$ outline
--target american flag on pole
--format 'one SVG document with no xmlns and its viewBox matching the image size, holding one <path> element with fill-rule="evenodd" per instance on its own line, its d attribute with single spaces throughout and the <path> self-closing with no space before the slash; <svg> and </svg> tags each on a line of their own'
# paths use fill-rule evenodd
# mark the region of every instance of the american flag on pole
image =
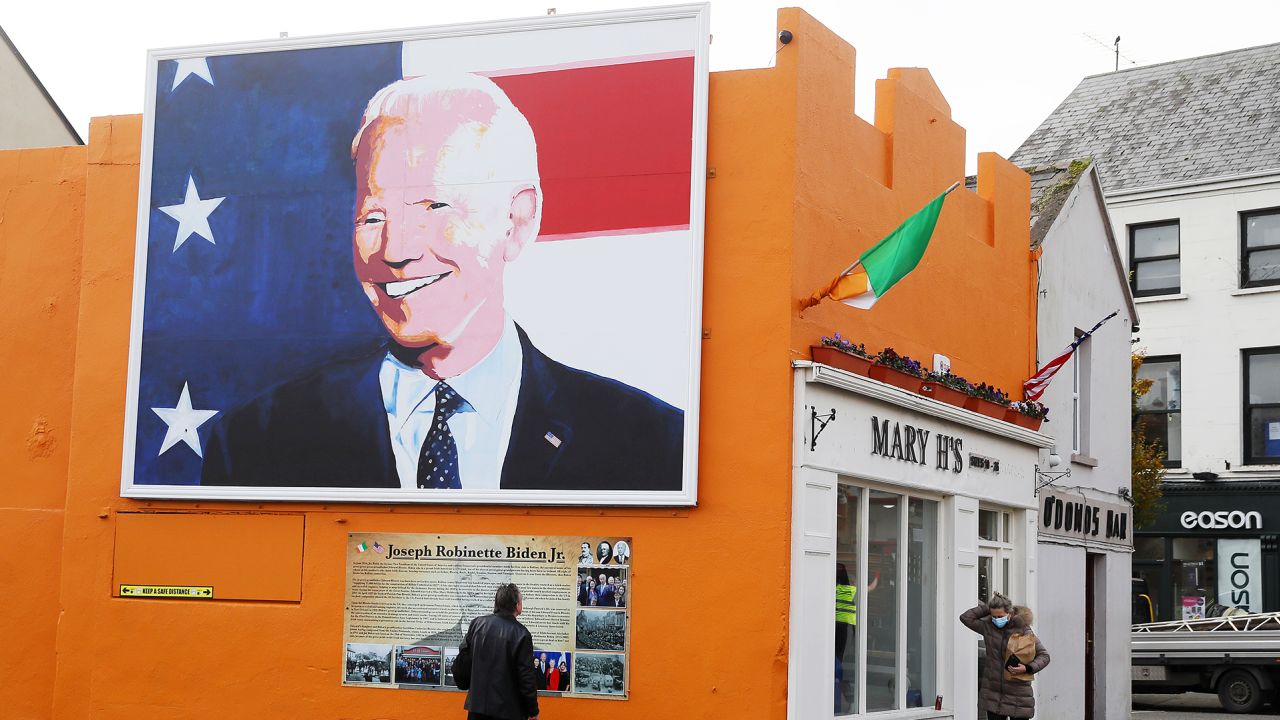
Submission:
<svg viewBox="0 0 1280 720">
<path fill-rule="evenodd" d="M 1104 324 L 1118 314 L 1118 309 L 1101 320 L 1088 331 L 1078 337 L 1059 355 L 1048 362 L 1034 375 L 1023 383 L 1024 395 L 1026 401 L 1037 401 L 1042 396 L 1053 378 L 1059 370 L 1073 355 L 1078 346 L 1088 338 Z"/>
</svg>

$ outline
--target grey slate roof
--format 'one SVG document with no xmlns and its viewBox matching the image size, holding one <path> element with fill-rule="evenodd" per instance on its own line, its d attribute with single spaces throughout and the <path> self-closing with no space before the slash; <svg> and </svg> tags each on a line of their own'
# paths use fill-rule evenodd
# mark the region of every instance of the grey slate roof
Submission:
<svg viewBox="0 0 1280 720">
<path fill-rule="evenodd" d="M 1280 174 L 1280 43 L 1086 77 L 1013 154 L 1012 161 L 1022 167 L 1047 165 L 1071 158 L 1093 157 L 1107 192 L 1143 188 L 1275 170 Z"/>
<path fill-rule="evenodd" d="M 1031 176 L 1031 212 L 1030 216 L 1031 234 L 1030 248 L 1039 247 L 1072 190 L 1091 162 L 1088 158 L 1084 158 L 1021 168 Z M 977 185 L 976 176 L 970 175 L 965 177 L 965 187 L 974 191 Z"/>
<path fill-rule="evenodd" d="M 1078 181 L 1090 164 L 1088 158 L 1039 166 L 1022 168 L 1031 176 L 1031 248 L 1039 247 Z"/>
</svg>

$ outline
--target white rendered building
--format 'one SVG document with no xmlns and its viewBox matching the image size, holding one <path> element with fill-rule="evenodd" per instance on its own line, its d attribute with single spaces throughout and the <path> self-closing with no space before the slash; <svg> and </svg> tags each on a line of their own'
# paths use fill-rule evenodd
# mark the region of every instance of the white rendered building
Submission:
<svg viewBox="0 0 1280 720">
<path fill-rule="evenodd" d="M 71 145 L 83 145 L 82 140 L 7 35 L 0 28 L 0 96 L 5 100 L 0 105 L 0 150 Z"/>
<path fill-rule="evenodd" d="M 1063 352 L 1067 345 L 1114 312 L 1115 316 L 1080 344 L 1071 360 L 1059 371 L 1041 399 L 1051 410 L 1042 432 L 1053 436 L 1056 461 L 1038 467 L 1038 595 L 1036 631 L 1054 658 L 1048 670 L 1037 677 L 1037 717 L 1053 720 L 1126 717 L 1130 708 L 1129 594 L 1134 535 L 1129 495 L 1131 468 L 1129 394 L 1131 329 L 1139 323 L 1116 246 L 1096 169 L 1086 160 L 1027 168 L 1032 177 L 1032 246 L 1039 249 L 1038 363 L 1041 367 Z"/>
<path fill-rule="evenodd" d="M 1139 422 L 1168 448 L 1165 508 L 1153 526 L 1138 530 L 1133 575 L 1147 582 L 1158 619 L 1178 619 L 1216 612 L 1216 606 L 1235 606 L 1257 612 L 1280 610 L 1280 557 L 1275 534 L 1280 525 L 1280 255 L 1280 43 L 1087 77 L 1043 123 L 1013 156 L 1023 166 L 1087 156 L 1094 159 L 1112 219 L 1114 237 L 1143 320 L 1133 347 L 1148 354 L 1142 374 L 1156 383 L 1142 403 Z"/>
</svg>

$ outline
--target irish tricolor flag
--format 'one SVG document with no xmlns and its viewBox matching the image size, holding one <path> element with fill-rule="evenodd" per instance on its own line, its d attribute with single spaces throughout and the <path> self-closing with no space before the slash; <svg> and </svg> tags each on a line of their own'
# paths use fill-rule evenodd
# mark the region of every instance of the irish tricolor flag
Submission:
<svg viewBox="0 0 1280 720">
<path fill-rule="evenodd" d="M 869 309 L 891 288 L 917 266 L 928 246 L 946 196 L 960 185 L 958 181 L 920 210 L 905 220 L 900 226 L 861 255 L 858 260 L 824 287 L 803 301 L 802 309 L 814 306 L 827 297 L 857 308 Z"/>
</svg>

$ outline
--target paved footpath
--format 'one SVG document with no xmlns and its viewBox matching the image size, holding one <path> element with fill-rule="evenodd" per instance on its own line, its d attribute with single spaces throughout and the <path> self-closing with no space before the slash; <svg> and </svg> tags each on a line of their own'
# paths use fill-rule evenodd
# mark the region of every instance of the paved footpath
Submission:
<svg viewBox="0 0 1280 720">
<path fill-rule="evenodd" d="M 1132 720 L 1276 720 L 1280 711 L 1275 706 L 1264 708 L 1262 714 L 1231 714 L 1221 708 L 1216 695 L 1200 693 L 1184 693 L 1177 695 L 1134 694 L 1133 701 Z"/>
</svg>

